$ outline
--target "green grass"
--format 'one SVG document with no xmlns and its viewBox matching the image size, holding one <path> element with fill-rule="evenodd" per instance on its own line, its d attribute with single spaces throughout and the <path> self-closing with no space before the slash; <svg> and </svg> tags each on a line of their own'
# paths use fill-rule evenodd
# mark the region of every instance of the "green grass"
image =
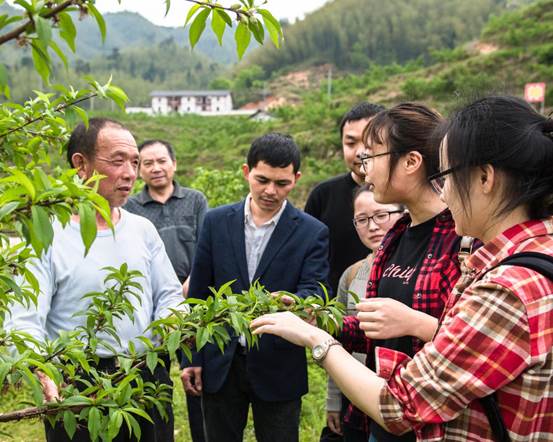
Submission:
<svg viewBox="0 0 553 442">
<path fill-rule="evenodd" d="M 309 393 L 303 397 L 301 418 L 300 437 L 300 442 L 315 442 L 319 440 L 320 432 L 325 420 L 326 386 L 326 373 L 320 368 L 310 361 L 309 368 Z M 36 419 L 4 424 L 0 424 L 0 432 L 8 433 L 12 437 L 0 436 L 0 441 L 23 442 L 41 442 L 45 440 L 42 421 Z M 172 372 L 172 378 L 175 385 L 174 393 L 175 437 L 175 442 L 186 442 L 191 441 L 187 417 L 185 398 L 177 367 L 173 365 Z M 13 411 L 19 402 L 31 396 L 25 388 L 19 390 L 10 390 L 3 394 L 0 412 Z M 255 442 L 255 438 L 251 416 L 250 412 L 248 425 L 245 432 L 244 441 L 249 442 Z"/>
</svg>

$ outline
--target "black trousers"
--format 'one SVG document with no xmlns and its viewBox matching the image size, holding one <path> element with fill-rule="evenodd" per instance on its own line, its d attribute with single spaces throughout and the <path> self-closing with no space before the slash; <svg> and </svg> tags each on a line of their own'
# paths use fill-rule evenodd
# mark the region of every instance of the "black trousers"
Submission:
<svg viewBox="0 0 553 442">
<path fill-rule="evenodd" d="M 202 407 L 201 401 L 201 397 L 192 395 L 186 394 L 186 399 L 190 431 L 192 439 L 192 442 L 205 442 L 205 438 L 204 429 Z"/>
<path fill-rule="evenodd" d="M 246 357 L 238 350 L 234 357 L 228 376 L 220 391 L 214 394 L 203 393 L 202 401 L 207 442 L 242 442 L 244 429 L 247 423 L 247 419 L 250 403 L 252 407 L 255 434 L 258 442 L 297 442 L 299 438 L 299 422 L 301 407 L 301 398 L 289 401 L 270 402 L 262 400 L 253 393 L 247 377 L 246 362 Z"/>
<path fill-rule="evenodd" d="M 156 407 L 146 410 L 150 416 L 154 423 L 152 423 L 139 416 L 134 415 L 140 425 L 141 431 L 141 436 L 140 441 L 147 442 L 174 442 L 174 417 L 172 407 L 169 403 L 166 407 L 167 420 L 163 419 Z M 59 421 L 52 427 L 48 421 L 45 421 L 46 442 L 89 442 L 91 439 L 85 422 L 80 422 L 72 439 L 69 438 L 63 426 L 63 422 Z M 157 382 L 172 386 L 173 385 L 168 371 L 170 367 L 168 358 L 165 362 L 165 367 L 157 365 L 153 375 L 149 369 L 143 369 L 141 375 L 145 382 Z M 119 434 L 112 441 L 119 442 L 135 441 L 137 440 L 135 435 L 130 436 L 125 422 L 123 422 Z M 100 359 L 97 369 L 108 373 L 115 371 L 115 366 L 114 359 Z"/>
</svg>

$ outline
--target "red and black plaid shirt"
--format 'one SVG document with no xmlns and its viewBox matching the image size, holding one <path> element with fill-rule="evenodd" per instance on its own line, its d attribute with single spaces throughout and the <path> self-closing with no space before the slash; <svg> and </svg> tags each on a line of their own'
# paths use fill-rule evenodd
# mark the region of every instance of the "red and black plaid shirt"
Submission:
<svg viewBox="0 0 553 442">
<path fill-rule="evenodd" d="M 437 215 L 433 230 L 415 285 L 411 308 L 422 311 L 439 319 L 450 294 L 461 274 L 458 256 L 461 238 L 455 233 L 454 222 L 448 209 Z M 406 215 L 398 221 L 385 237 L 376 252 L 366 293 L 367 298 L 376 297 L 378 292 L 378 283 L 382 276 L 385 265 L 397 247 L 400 239 L 411 222 L 410 216 Z M 344 326 L 342 331 L 341 342 L 347 350 L 369 354 L 374 351 L 371 340 L 366 337 L 364 333 L 359 327 L 359 322 L 355 316 L 349 316 L 344 319 Z M 345 419 L 351 426 L 368 430 L 368 418 L 361 411 L 350 405 Z M 416 354 L 423 346 L 425 342 L 413 337 L 413 349 Z"/>
</svg>

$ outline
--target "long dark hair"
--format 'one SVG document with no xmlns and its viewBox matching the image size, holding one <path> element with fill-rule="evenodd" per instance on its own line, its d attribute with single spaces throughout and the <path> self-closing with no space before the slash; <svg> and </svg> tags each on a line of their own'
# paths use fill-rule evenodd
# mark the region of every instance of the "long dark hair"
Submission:
<svg viewBox="0 0 553 442">
<path fill-rule="evenodd" d="M 503 202 L 498 209 L 497 215 L 503 215 L 520 206 L 525 206 L 531 219 L 541 219 L 553 214 L 553 121 L 536 112 L 530 105 L 520 98 L 508 96 L 490 96 L 476 101 L 457 112 L 441 130 L 442 135 L 446 136 L 444 153 L 449 167 L 454 167 L 452 179 L 465 211 L 467 211 L 469 200 L 472 167 L 489 164 L 501 172 L 504 177 L 503 188 Z"/>
</svg>

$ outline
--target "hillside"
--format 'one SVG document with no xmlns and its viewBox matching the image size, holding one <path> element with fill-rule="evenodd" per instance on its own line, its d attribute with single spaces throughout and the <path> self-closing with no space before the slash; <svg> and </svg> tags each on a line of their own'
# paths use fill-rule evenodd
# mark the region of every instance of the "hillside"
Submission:
<svg viewBox="0 0 553 442">
<path fill-rule="evenodd" d="M 341 116 L 354 104 L 364 100 L 380 103 L 389 106 L 405 100 L 416 100 L 430 104 L 445 114 L 476 96 L 495 92 L 522 95 L 524 84 L 529 81 L 545 81 L 548 85 L 547 99 L 550 107 L 553 103 L 553 28 L 553 0 L 543 0 L 532 5 L 491 19 L 482 32 L 480 40 L 462 45 L 454 49 L 435 52 L 428 67 L 419 62 L 402 65 L 373 66 L 360 75 L 348 74 L 334 79 L 332 83 L 332 98 L 327 97 L 326 82 L 317 70 L 304 72 L 303 76 L 291 74 L 275 80 L 274 92 L 288 88 L 294 92 L 296 103 L 283 106 L 273 111 L 277 119 L 267 123 L 257 123 L 241 118 L 209 118 L 194 116 L 151 118 L 137 115 L 121 116 L 136 134 L 139 140 L 159 136 L 168 138 L 175 144 L 180 164 L 187 164 L 177 172 L 183 182 L 190 183 L 195 175 L 197 166 L 212 169 L 231 169 L 241 162 L 253 138 L 271 130 L 289 133 L 294 136 L 304 156 L 302 168 L 304 173 L 293 200 L 301 206 L 313 184 L 342 170 L 341 149 L 338 127 Z M 293 83 L 300 78 L 311 78 L 306 72 L 313 73 L 314 83 Z"/>
<path fill-rule="evenodd" d="M 374 63 L 382 64 L 401 63 L 421 57 L 426 60 L 433 50 L 451 49 L 478 36 L 490 16 L 501 13 L 514 4 L 524 4 L 530 1 L 488 0 L 390 0 L 385 2 L 378 0 L 335 0 L 310 14 L 303 20 L 285 29 L 286 42 L 282 49 L 277 50 L 268 46 L 257 49 L 247 57 L 246 63 L 259 65 L 267 74 L 291 70 L 324 63 L 329 63 L 341 70 L 364 70 Z"/>
</svg>

